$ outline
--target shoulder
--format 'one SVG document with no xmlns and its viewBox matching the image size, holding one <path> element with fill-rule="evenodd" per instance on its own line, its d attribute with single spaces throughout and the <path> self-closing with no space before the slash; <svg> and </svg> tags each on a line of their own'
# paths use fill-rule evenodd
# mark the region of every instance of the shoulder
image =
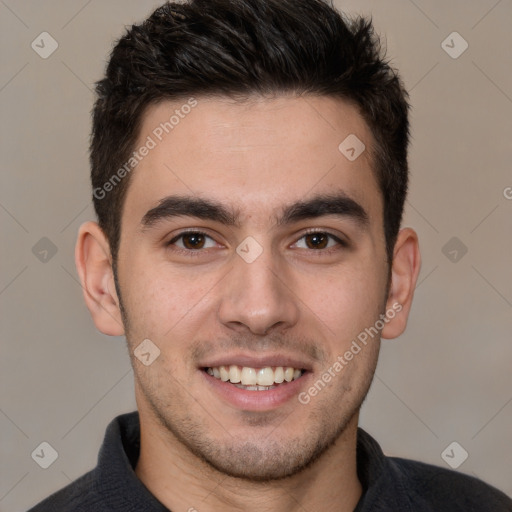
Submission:
<svg viewBox="0 0 512 512">
<path fill-rule="evenodd" d="M 404 490 L 409 496 L 412 505 L 423 503 L 433 510 L 443 510 L 471 512 L 491 511 L 496 512 L 512 512 L 512 500 L 499 490 L 474 477 L 455 471 L 417 461 L 394 457 L 388 457 L 388 461 L 400 475 L 400 480 L 404 486 Z"/>
<path fill-rule="evenodd" d="M 58 511 L 75 512 L 100 512 L 107 511 L 102 506 L 100 497 L 94 488 L 94 471 L 90 471 L 84 475 L 48 497 L 32 508 L 27 512 L 54 512 Z"/>
<path fill-rule="evenodd" d="M 392 510 L 404 512 L 512 512 L 512 500 L 499 490 L 474 477 L 449 469 L 418 461 L 398 457 L 386 456 L 377 441 L 359 427 L 357 441 L 357 455 L 358 475 L 365 488 L 365 493 L 362 498 L 358 511 L 386 512 Z"/>
</svg>

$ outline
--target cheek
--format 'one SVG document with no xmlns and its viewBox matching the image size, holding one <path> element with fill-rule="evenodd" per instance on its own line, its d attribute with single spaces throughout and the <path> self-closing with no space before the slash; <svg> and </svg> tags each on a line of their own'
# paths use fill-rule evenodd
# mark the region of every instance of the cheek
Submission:
<svg viewBox="0 0 512 512">
<path fill-rule="evenodd" d="M 314 321 L 320 320 L 324 324 L 326 335 L 337 340 L 350 340 L 367 327 L 375 322 L 380 312 L 384 294 L 384 285 L 380 276 L 375 268 L 363 268 L 362 266 L 349 269 L 340 268 L 336 271 L 324 274 L 320 273 L 312 279 L 302 279 L 300 296 L 306 305 L 305 312 L 309 309 L 314 313 Z"/>
<path fill-rule="evenodd" d="M 131 268 L 137 268 L 125 280 L 125 290 L 126 299 L 123 297 L 134 335 L 163 340 L 174 338 L 173 331 L 180 332 L 201 313 L 207 307 L 219 277 L 200 271 L 193 273 L 176 270 L 167 265 L 159 263 L 150 265 L 135 265 Z"/>
</svg>

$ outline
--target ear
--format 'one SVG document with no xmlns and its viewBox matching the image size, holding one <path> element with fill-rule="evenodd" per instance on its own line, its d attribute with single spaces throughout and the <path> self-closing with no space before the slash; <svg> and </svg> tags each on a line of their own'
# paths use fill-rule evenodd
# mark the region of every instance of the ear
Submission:
<svg viewBox="0 0 512 512">
<path fill-rule="evenodd" d="M 421 264 L 421 259 L 417 233 L 410 228 L 403 228 L 398 234 L 394 249 L 391 273 L 391 281 L 390 288 L 386 304 L 386 311 L 392 311 L 396 314 L 392 317 L 388 314 L 389 319 L 382 330 L 381 337 L 388 339 L 395 338 L 402 334 L 406 327 L 408 317 Z"/>
<path fill-rule="evenodd" d="M 108 241 L 99 225 L 94 222 L 86 222 L 80 226 L 75 251 L 75 262 L 83 290 L 85 301 L 97 328 L 102 333 L 113 336 L 119 336 L 124 334 L 124 328 L 113 276 L 110 248 Z"/>
</svg>

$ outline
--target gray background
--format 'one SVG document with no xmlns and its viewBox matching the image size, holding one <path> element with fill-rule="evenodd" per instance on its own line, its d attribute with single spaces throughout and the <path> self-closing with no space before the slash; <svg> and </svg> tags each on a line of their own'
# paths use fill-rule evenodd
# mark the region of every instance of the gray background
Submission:
<svg viewBox="0 0 512 512">
<path fill-rule="evenodd" d="M 510 139 L 512 131 L 512 0 L 421 0 L 361 1 L 352 0 L 335 2 L 349 13 L 372 13 L 378 31 L 386 34 L 389 53 L 411 93 L 413 138 L 410 159 L 412 176 L 404 223 L 419 231 L 423 265 L 407 332 L 397 340 L 384 341 L 375 379 L 362 413 L 361 425 L 379 440 L 385 452 L 448 467 L 440 454 L 455 440 L 470 454 L 458 470 L 481 478 L 512 495 L 512 335 L 512 280 L 510 271 L 512 240 L 512 184 Z M 1 66 L 0 70 L 1 154 L 0 220 L 2 229 L 0 292 L 2 355 L 0 359 L 1 396 L 0 511 L 22 511 L 93 467 L 106 425 L 117 414 L 134 410 L 132 375 L 124 340 L 98 334 L 85 306 L 74 266 L 74 245 L 79 224 L 94 217 L 90 198 L 87 151 L 93 83 L 101 76 L 113 39 L 122 34 L 123 26 L 141 20 L 160 2 L 127 0 L 46 0 L 0 0 Z M 42 59 L 30 46 L 43 30 L 49 32 L 60 46 L 48 59 Z M 45 440 L 58 452 L 58 459 L 47 469 L 40 468 L 30 455 Z M 460 57 L 452 59 L 440 44 L 455 30 L 470 44 Z M 460 40 L 447 38 L 452 52 L 462 49 Z M 462 451 L 456 447 L 450 460 L 458 460 Z"/>
</svg>

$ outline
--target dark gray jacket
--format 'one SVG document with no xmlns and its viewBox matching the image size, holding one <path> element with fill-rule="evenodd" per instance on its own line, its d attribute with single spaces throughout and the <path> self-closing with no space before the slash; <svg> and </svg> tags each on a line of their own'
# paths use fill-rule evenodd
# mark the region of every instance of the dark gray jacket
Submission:
<svg viewBox="0 0 512 512">
<path fill-rule="evenodd" d="M 364 492 L 354 512 L 512 512 L 512 500 L 503 493 L 475 478 L 450 470 L 410 460 L 385 456 L 377 442 L 359 427 L 358 433 L 357 452 L 358 473 Z M 137 477 L 134 471 L 140 448 L 140 430 L 138 412 L 120 415 L 109 424 L 99 455 L 97 467 L 34 507 L 28 512 L 170 512 L 148 490 Z"/>
</svg>

